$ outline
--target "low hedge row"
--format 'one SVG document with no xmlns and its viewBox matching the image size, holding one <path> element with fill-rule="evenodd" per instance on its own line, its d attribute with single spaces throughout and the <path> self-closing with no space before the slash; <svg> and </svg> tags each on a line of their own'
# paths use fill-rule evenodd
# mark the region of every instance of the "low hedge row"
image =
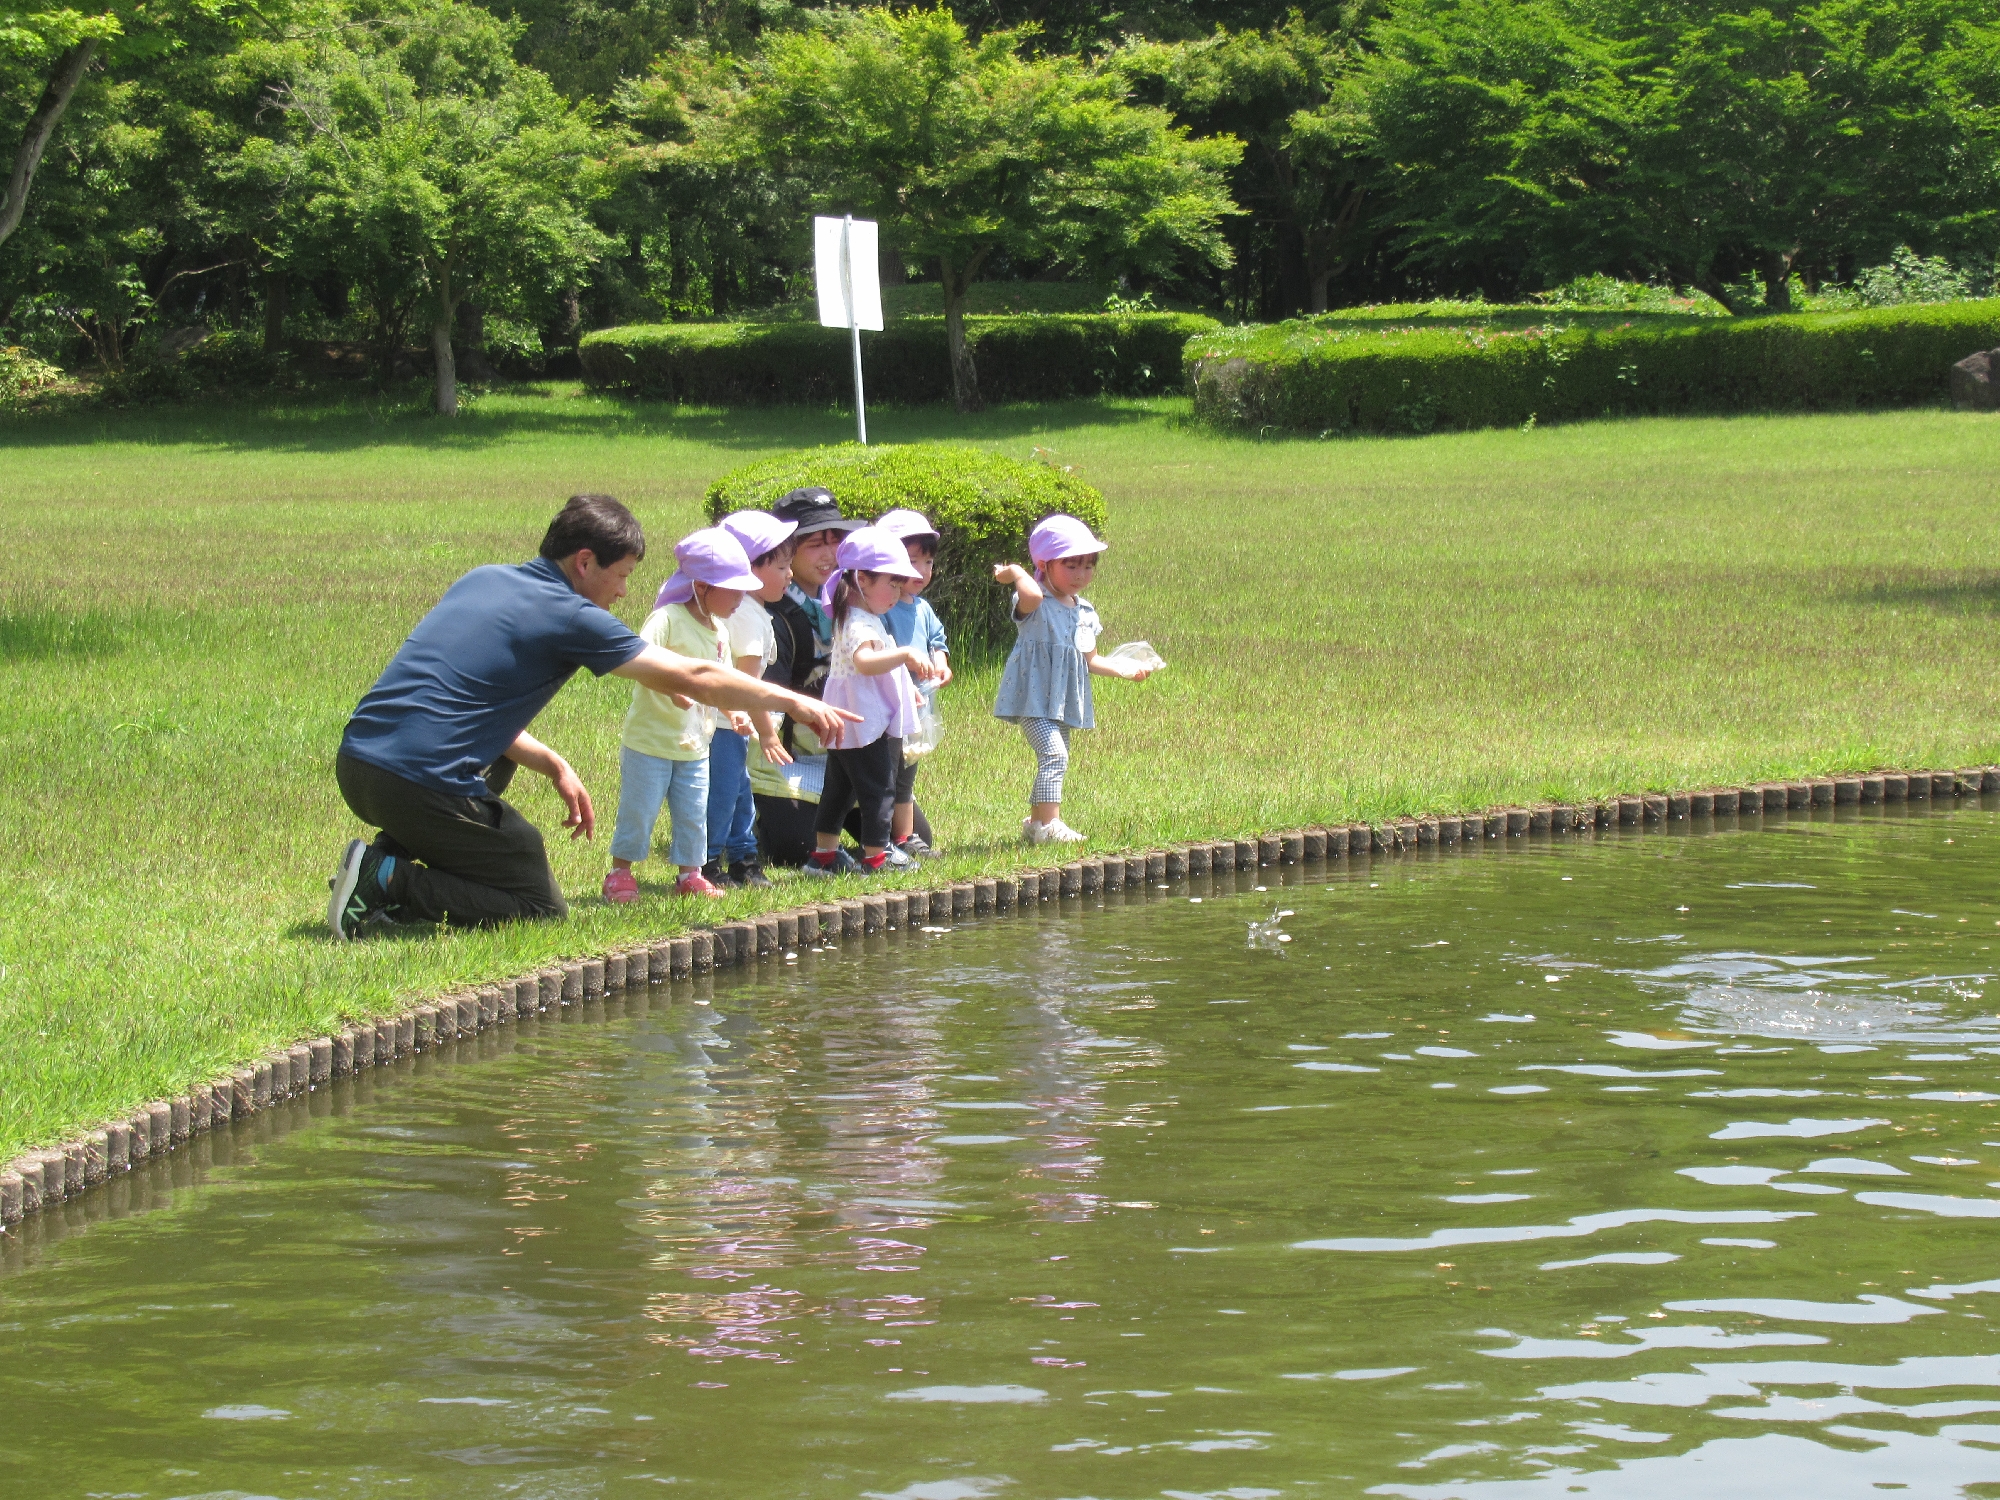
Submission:
<svg viewBox="0 0 2000 1500">
<path fill-rule="evenodd" d="M 709 487 L 705 498 L 711 521 L 745 507 L 766 509 L 794 487 L 822 484 L 834 494 L 845 515 L 872 519 L 900 506 L 920 510 L 939 528 L 940 548 L 928 596 L 945 622 L 958 660 L 1011 643 L 1013 632 L 1008 617 L 1013 594 L 993 582 L 992 567 L 1001 562 L 1027 563 L 1026 536 L 1037 522 L 1058 511 L 1076 516 L 1102 536 L 1107 516 L 1103 495 L 1064 467 L 1015 459 L 976 448 L 931 444 L 861 446 L 850 443 L 798 451 L 755 462 L 724 474 Z"/>
<path fill-rule="evenodd" d="M 1943 398 L 1951 365 L 1974 351 L 2000 346 L 2000 299 L 1973 302 L 1737 319 L 1647 319 L 1641 315 L 1609 327 L 1565 325 L 1559 314 L 1537 327 L 1363 328 L 1310 320 L 1209 334 L 1188 342 L 1183 368 L 1198 416 L 1220 426 L 1252 430 L 1412 432 L 1479 428 L 1621 415 L 1909 406 Z"/>
<path fill-rule="evenodd" d="M 586 334 L 579 351 L 585 380 L 593 385 L 691 404 L 816 403 L 852 399 L 849 334 L 811 324 L 686 323 L 617 327 Z M 968 316 L 966 326 L 984 399 L 1001 402 L 1046 400 L 1098 394 L 1149 394 L 1174 389 L 1181 379 L 1183 346 L 1193 337 L 1220 328 L 1214 321 L 1193 314 Z M 870 402 L 925 403 L 949 397 L 950 379 L 943 318 L 911 318 L 863 335 L 864 381 Z"/>
</svg>

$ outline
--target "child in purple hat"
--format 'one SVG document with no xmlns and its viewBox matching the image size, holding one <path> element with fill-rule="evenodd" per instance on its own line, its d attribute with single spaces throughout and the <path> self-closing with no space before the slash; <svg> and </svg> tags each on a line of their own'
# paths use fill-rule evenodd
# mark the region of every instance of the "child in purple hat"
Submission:
<svg viewBox="0 0 2000 1500">
<path fill-rule="evenodd" d="M 1080 593 L 1093 579 L 1098 556 L 1107 547 L 1077 518 L 1055 514 L 1037 525 L 1028 539 L 1034 573 L 1010 563 L 995 566 L 995 582 L 1013 586 L 1017 640 L 1007 662 L 993 712 L 996 717 L 1019 724 L 1037 756 L 1037 772 L 1030 791 L 1030 815 L 1022 824 L 1023 839 L 1030 843 L 1083 841 L 1084 837 L 1059 818 L 1072 729 L 1095 727 L 1090 677 L 1094 674 L 1140 681 L 1150 674 L 1147 668 L 1099 657 L 1095 646 L 1102 627 L 1094 607 Z"/>
<path fill-rule="evenodd" d="M 915 646 L 896 647 L 883 617 L 901 596 L 902 581 L 917 576 L 900 538 L 872 525 L 847 533 L 836 550 L 837 571 L 827 577 L 820 597 L 833 623 L 833 652 L 822 699 L 860 716 L 829 755 L 814 827 L 816 850 L 802 869 L 807 876 L 878 872 L 889 867 L 908 867 L 908 855 L 890 855 L 892 813 L 904 737 L 915 725 L 917 707 L 914 680 L 932 681 L 938 674 L 937 666 Z M 850 810 L 858 807 L 863 855 L 858 863 L 839 847 L 842 826 Z"/>
<path fill-rule="evenodd" d="M 797 523 L 759 510 L 743 510 L 725 516 L 717 525 L 739 541 L 761 586 L 748 594 L 726 622 L 730 655 L 738 671 L 763 679 L 779 664 L 779 640 L 770 607 L 782 599 L 791 580 L 791 563 Z M 715 734 L 709 751 L 708 844 L 702 876 L 715 886 L 769 887 L 760 856 L 747 739 L 738 733 L 724 732 Z M 751 714 L 763 762 L 773 766 L 791 765 L 792 757 L 783 745 L 777 715 Z"/>
<path fill-rule="evenodd" d="M 936 679 L 918 684 L 920 718 L 928 715 L 933 746 L 937 723 L 935 693 L 952 679 L 947 632 L 936 610 L 921 596 L 932 580 L 942 535 L 921 512 L 900 508 L 885 513 L 873 524 L 903 540 L 908 560 L 918 576 L 902 583 L 899 600 L 884 618 L 897 646 L 914 646 L 939 669 Z M 919 860 L 934 854 L 927 824 L 921 830 L 913 786 L 922 762 L 915 742 L 906 741 L 904 763 L 898 775 L 892 823 L 893 847 Z"/>
<path fill-rule="evenodd" d="M 681 870 L 674 894 L 716 897 L 722 892 L 701 874 L 707 851 L 708 758 L 715 712 L 698 702 L 683 709 L 672 697 L 637 686 L 621 740 L 619 805 L 611 846 L 612 866 L 603 883 L 603 898 L 619 905 L 637 900 L 640 891 L 632 867 L 651 855 L 653 830 L 663 802 L 670 810 L 672 833 L 669 857 Z M 690 534 L 674 547 L 678 568 L 659 593 L 661 602 L 638 632 L 645 642 L 694 659 L 730 663 L 731 656 L 725 624 L 747 593 L 761 586 L 739 541 L 726 530 L 711 527 Z M 730 726 L 745 736 L 755 731 L 747 715 L 731 713 Z"/>
</svg>

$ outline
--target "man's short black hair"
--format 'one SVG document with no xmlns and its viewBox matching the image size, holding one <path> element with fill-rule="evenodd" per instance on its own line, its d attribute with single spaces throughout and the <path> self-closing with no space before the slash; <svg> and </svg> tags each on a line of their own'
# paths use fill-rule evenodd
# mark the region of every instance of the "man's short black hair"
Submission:
<svg viewBox="0 0 2000 1500">
<path fill-rule="evenodd" d="M 583 550 L 590 550 L 599 566 L 610 566 L 630 555 L 643 560 L 646 548 L 643 529 L 631 511 L 616 498 L 606 494 L 589 493 L 573 495 L 550 523 L 539 549 L 540 557 L 559 562 Z"/>
</svg>

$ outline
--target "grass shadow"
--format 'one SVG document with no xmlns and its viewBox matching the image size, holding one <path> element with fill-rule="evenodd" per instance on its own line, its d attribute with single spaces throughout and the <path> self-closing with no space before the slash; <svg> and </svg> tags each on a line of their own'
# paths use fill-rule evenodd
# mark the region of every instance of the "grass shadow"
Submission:
<svg viewBox="0 0 2000 1500">
<path fill-rule="evenodd" d="M 1968 570 L 1954 573 L 1931 573 L 1913 577 L 1878 580 L 1846 591 L 1845 599 L 1851 603 L 1882 608 L 1920 610 L 1948 614 L 1982 616 L 2000 615 L 2000 570 Z"/>
<path fill-rule="evenodd" d="M 336 390 L 285 400 L 204 400 L 181 405 L 119 410 L 51 412 L 0 417 L 0 448 L 72 447 L 110 442 L 205 447 L 240 452 L 331 454 L 386 447 L 468 452 L 519 439 L 667 438 L 746 452 L 852 441 L 854 416 L 845 408 L 785 406 L 726 408 L 696 407 L 586 391 L 573 383 L 508 386 L 471 398 L 460 418 L 445 421 L 430 413 L 423 389 L 367 393 Z M 1008 441 L 1059 428 L 1128 426 L 1158 421 L 1176 408 L 1176 398 L 1131 399 L 1108 397 L 994 408 L 964 416 L 943 405 L 871 407 L 871 436 L 879 443 L 927 441 Z"/>
</svg>

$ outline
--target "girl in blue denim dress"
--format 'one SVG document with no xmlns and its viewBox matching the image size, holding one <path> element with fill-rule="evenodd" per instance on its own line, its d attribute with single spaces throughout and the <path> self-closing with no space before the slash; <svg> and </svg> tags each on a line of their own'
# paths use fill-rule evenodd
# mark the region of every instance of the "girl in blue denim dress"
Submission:
<svg viewBox="0 0 2000 1500">
<path fill-rule="evenodd" d="M 1038 759 L 1030 794 L 1030 813 L 1021 826 L 1026 843 L 1081 842 L 1085 837 L 1061 821 L 1060 812 L 1071 730 L 1095 727 L 1090 677 L 1094 674 L 1139 681 L 1150 675 L 1147 668 L 1098 656 L 1099 616 L 1081 592 L 1091 581 L 1104 544 L 1077 518 L 1057 514 L 1040 523 L 1030 535 L 1029 550 L 1036 567 L 1032 574 L 1014 563 L 995 566 L 995 581 L 1013 587 L 1017 640 L 1007 662 L 993 712 L 997 718 L 1019 724 Z"/>
</svg>

